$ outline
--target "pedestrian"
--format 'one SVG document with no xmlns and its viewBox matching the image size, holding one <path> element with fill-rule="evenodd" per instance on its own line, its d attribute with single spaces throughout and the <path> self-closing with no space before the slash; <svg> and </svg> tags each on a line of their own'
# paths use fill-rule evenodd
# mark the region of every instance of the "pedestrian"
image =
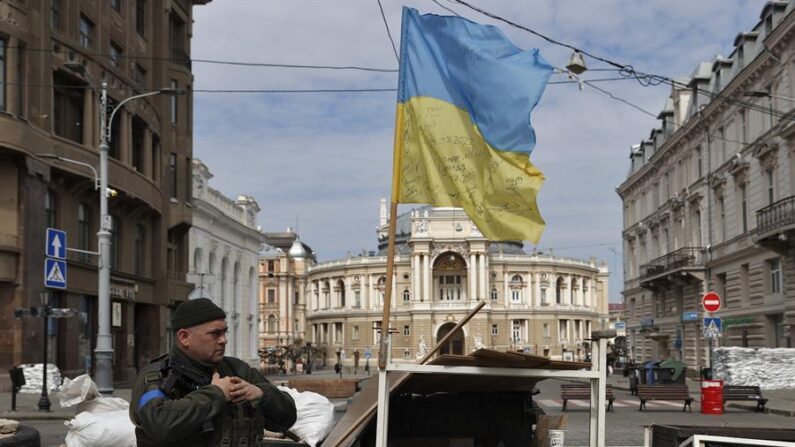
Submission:
<svg viewBox="0 0 795 447">
<path fill-rule="evenodd" d="M 154 360 L 140 372 L 133 387 L 130 413 L 139 447 L 184 445 L 200 447 L 258 445 L 262 441 L 264 429 L 275 432 L 285 432 L 296 422 L 296 408 L 293 399 L 270 383 L 255 369 L 237 358 L 224 356 L 227 340 L 226 313 L 209 299 L 201 298 L 181 303 L 175 311 L 171 322 L 177 343 L 169 353 Z"/>
</svg>

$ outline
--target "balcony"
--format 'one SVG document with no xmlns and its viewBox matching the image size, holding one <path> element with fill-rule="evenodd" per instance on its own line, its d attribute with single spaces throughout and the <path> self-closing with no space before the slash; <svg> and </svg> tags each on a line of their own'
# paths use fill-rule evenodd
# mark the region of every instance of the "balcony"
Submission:
<svg viewBox="0 0 795 447">
<path fill-rule="evenodd" d="M 685 285 L 691 282 L 704 280 L 704 248 L 698 247 L 684 247 L 658 258 L 641 266 L 640 286 L 650 290 L 664 290 L 676 286 Z"/>
<path fill-rule="evenodd" d="M 787 241 L 793 237 L 795 232 L 795 196 L 790 196 L 757 211 L 757 229 L 756 242 L 768 248 L 781 253 L 785 253 L 788 245 Z"/>
</svg>

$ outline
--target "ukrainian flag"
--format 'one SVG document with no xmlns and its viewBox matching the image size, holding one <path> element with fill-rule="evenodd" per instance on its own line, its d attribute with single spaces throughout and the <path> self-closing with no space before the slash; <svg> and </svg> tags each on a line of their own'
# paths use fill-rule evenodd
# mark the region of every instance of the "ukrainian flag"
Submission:
<svg viewBox="0 0 795 447">
<path fill-rule="evenodd" d="M 545 226 L 536 205 L 536 195 L 544 179 L 543 175 L 530 161 L 529 156 L 535 144 L 535 133 L 530 122 L 530 113 L 539 100 L 553 69 L 542 57 L 537 49 L 523 51 L 513 45 L 498 28 L 475 23 L 459 17 L 420 14 L 414 9 L 404 8 L 403 13 L 392 196 L 395 203 L 428 203 L 436 206 L 462 207 L 484 236 L 493 240 L 527 240 L 537 243 Z"/>
</svg>

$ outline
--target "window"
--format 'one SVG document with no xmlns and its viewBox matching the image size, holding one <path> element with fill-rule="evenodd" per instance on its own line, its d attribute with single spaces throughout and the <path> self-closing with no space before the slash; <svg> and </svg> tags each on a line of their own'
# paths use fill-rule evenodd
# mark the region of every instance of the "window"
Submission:
<svg viewBox="0 0 795 447">
<path fill-rule="evenodd" d="M 496 288 L 492 288 L 490 292 L 490 299 L 493 301 L 497 301 L 498 299 L 498 292 Z"/>
<path fill-rule="evenodd" d="M 439 277 L 440 292 L 439 299 L 443 301 L 462 300 L 461 291 L 461 275 L 443 275 Z"/>
<path fill-rule="evenodd" d="M 359 335 L 359 326 L 352 326 L 351 337 L 352 340 L 359 340 L 360 336 Z"/>
<path fill-rule="evenodd" d="M 769 278 L 770 278 L 769 292 L 772 294 L 780 294 L 782 291 L 782 275 L 780 259 L 773 259 L 768 261 Z"/>
<path fill-rule="evenodd" d="M 547 339 L 550 338 L 550 334 L 549 323 L 544 323 L 543 326 L 543 337 Z"/>
<path fill-rule="evenodd" d="M 84 93 L 82 89 L 76 87 L 84 87 L 80 84 L 75 82 L 69 77 L 56 72 L 53 75 L 53 97 L 54 101 L 53 106 L 53 130 L 56 135 L 66 138 L 78 143 L 83 143 L 83 134 L 82 127 L 83 115 Z"/>
<path fill-rule="evenodd" d="M 568 320 L 559 320 L 559 341 L 563 342 L 568 340 Z"/>
<path fill-rule="evenodd" d="M 741 218 L 741 224 L 742 232 L 744 233 L 748 231 L 747 196 L 747 185 L 744 184 L 740 186 L 740 196 Z"/>
<path fill-rule="evenodd" d="M 272 333 L 276 332 L 276 317 L 272 314 L 268 316 L 267 321 L 267 332 Z"/>
<path fill-rule="evenodd" d="M 121 13 L 121 0 L 110 0 L 110 4 L 112 9 L 118 13 Z"/>
<path fill-rule="evenodd" d="M 268 289 L 267 292 L 267 304 L 275 304 L 275 289 Z"/>
<path fill-rule="evenodd" d="M 46 190 L 45 195 L 44 202 L 46 226 L 49 228 L 56 228 L 55 199 L 53 192 L 50 190 Z"/>
<path fill-rule="evenodd" d="M 548 304 L 547 300 L 547 296 L 546 294 L 547 290 L 545 287 L 541 287 L 543 288 L 540 288 L 540 300 L 542 305 L 546 305 Z"/>
<path fill-rule="evenodd" d="M 511 300 L 513 303 L 517 303 L 521 302 L 521 289 L 517 289 L 513 288 L 515 289 L 511 289 Z"/>
<path fill-rule="evenodd" d="M 511 339 L 513 343 L 520 343 L 522 340 L 522 320 L 512 320 L 512 332 Z"/>
<path fill-rule="evenodd" d="M 114 67 L 118 67 L 120 66 L 123 53 L 123 49 L 118 45 L 115 42 L 111 41 L 110 46 L 110 56 L 109 54 L 110 64 Z"/>
<path fill-rule="evenodd" d="M 192 200 L 192 196 L 193 186 L 192 182 L 193 178 L 192 171 L 192 160 L 190 157 L 186 157 L 185 171 L 185 178 L 184 176 L 185 184 L 185 202 L 189 204 Z"/>
<path fill-rule="evenodd" d="M 696 152 L 697 166 L 697 178 L 701 178 L 703 174 L 703 167 L 702 152 L 701 147 L 698 147 Z"/>
<path fill-rule="evenodd" d="M 141 224 L 136 225 L 134 245 L 134 273 L 137 275 L 143 275 L 143 263 L 145 256 L 145 227 Z"/>
<path fill-rule="evenodd" d="M 725 202 L 723 197 L 718 199 L 719 222 L 720 228 L 720 236 L 721 240 L 725 241 L 727 239 L 726 230 Z"/>
<path fill-rule="evenodd" d="M 169 191 L 170 197 L 172 201 L 177 201 L 177 156 L 175 153 L 171 153 L 169 157 Z"/>
<path fill-rule="evenodd" d="M 93 44 L 93 40 L 94 26 L 93 22 L 81 14 L 79 25 L 79 38 L 80 46 L 84 48 L 91 48 Z"/>
<path fill-rule="evenodd" d="M 170 112 L 171 124 L 177 124 L 177 95 L 170 95 Z M 172 79 L 170 84 L 170 88 L 176 90 L 178 87 L 178 82 Z"/>
<path fill-rule="evenodd" d="M 498 325 L 496 324 L 492 324 L 491 329 L 491 333 L 494 337 L 495 336 L 499 335 Z"/>
<path fill-rule="evenodd" d="M 88 208 L 85 204 L 81 203 L 78 206 L 78 248 L 82 250 L 90 250 L 90 234 L 91 230 L 90 225 L 90 218 Z M 88 262 L 88 254 L 80 253 L 77 258 L 82 262 Z"/>
<path fill-rule="evenodd" d="M 273 277 L 273 273 L 275 269 L 275 264 L 273 260 L 268 260 L 267 263 L 267 269 L 269 273 L 269 277 Z"/>
<path fill-rule="evenodd" d="M 354 308 L 361 308 L 361 292 L 358 290 L 357 289 L 354 293 L 355 300 L 354 303 Z"/>
<path fill-rule="evenodd" d="M 411 350 L 407 348 L 405 348 L 403 352 L 403 359 L 405 360 L 409 360 L 412 358 L 411 354 Z"/>
<path fill-rule="evenodd" d="M 767 183 L 767 187 L 768 205 L 773 204 L 775 200 L 775 195 L 774 186 L 775 188 L 774 179 L 774 173 L 773 169 L 769 169 L 766 171 Z"/>
<path fill-rule="evenodd" d="M 410 335 L 410 326 L 406 325 L 404 325 L 403 328 L 403 335 L 406 336 Z"/>
<path fill-rule="evenodd" d="M 133 81 L 139 89 L 146 89 L 146 80 L 147 70 L 139 64 L 134 64 Z"/>
<path fill-rule="evenodd" d="M 110 230 L 111 236 L 110 259 L 110 267 L 113 271 L 119 269 L 120 238 L 120 234 L 119 219 L 115 216 L 111 216 L 111 226 Z"/>
<path fill-rule="evenodd" d="M 294 294 L 294 299 L 293 303 L 294 305 L 298 305 L 299 304 L 300 296 L 299 292 L 296 291 Z"/>
<path fill-rule="evenodd" d="M 403 298 L 403 304 L 404 302 L 406 304 L 410 302 L 410 293 L 408 289 L 404 289 L 402 296 Z"/>
<path fill-rule="evenodd" d="M 185 50 L 186 46 L 186 30 L 185 23 L 179 15 L 171 13 L 169 24 L 169 36 L 172 61 L 174 64 L 178 64 L 184 66 L 190 70 L 191 67 L 189 58 Z"/>
<path fill-rule="evenodd" d="M 334 323 L 334 339 L 336 344 L 342 344 L 343 340 L 343 323 Z"/>
<path fill-rule="evenodd" d="M 740 268 L 741 294 L 741 303 L 744 304 L 749 302 L 750 289 L 749 288 L 750 272 L 750 268 L 749 264 L 743 264 Z"/>
<path fill-rule="evenodd" d="M 50 0 L 50 23 L 51 29 L 56 30 L 61 30 L 61 0 Z"/>
<path fill-rule="evenodd" d="M 143 171 L 143 155 L 145 150 L 144 146 L 145 142 L 145 132 L 147 125 L 143 120 L 137 117 L 133 117 L 132 122 L 132 131 L 131 164 L 134 169 L 141 172 Z"/>
<path fill-rule="evenodd" d="M 715 286 L 715 290 L 721 298 L 723 300 L 723 304 L 726 305 L 728 304 L 728 298 L 726 294 L 727 288 L 727 277 L 726 273 L 719 273 L 716 275 Z"/>
<path fill-rule="evenodd" d="M 380 343 L 380 336 L 381 328 L 382 326 L 381 321 L 374 321 L 373 324 L 373 340 L 374 344 L 376 344 Z"/>
<path fill-rule="evenodd" d="M 142 37 L 146 36 L 145 35 L 145 31 L 146 25 L 145 21 L 146 13 L 146 4 L 145 0 L 136 0 L 135 14 L 136 20 L 135 19 L 136 29 L 137 33 Z"/>
</svg>

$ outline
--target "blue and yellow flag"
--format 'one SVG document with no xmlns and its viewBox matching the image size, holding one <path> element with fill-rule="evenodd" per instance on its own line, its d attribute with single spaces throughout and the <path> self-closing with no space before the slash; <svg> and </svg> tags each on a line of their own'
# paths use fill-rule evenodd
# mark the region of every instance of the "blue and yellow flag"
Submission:
<svg viewBox="0 0 795 447">
<path fill-rule="evenodd" d="M 553 69 L 541 56 L 538 50 L 523 51 L 513 45 L 498 28 L 475 23 L 459 17 L 420 14 L 414 9 L 404 8 L 403 13 L 392 197 L 396 203 L 427 203 L 437 206 L 462 207 L 485 237 L 494 240 L 527 240 L 537 243 L 545 226 L 536 205 L 536 195 L 544 179 L 543 174 L 530 163 L 529 156 L 535 144 L 535 134 L 530 122 L 530 114 L 540 98 Z"/>
</svg>

